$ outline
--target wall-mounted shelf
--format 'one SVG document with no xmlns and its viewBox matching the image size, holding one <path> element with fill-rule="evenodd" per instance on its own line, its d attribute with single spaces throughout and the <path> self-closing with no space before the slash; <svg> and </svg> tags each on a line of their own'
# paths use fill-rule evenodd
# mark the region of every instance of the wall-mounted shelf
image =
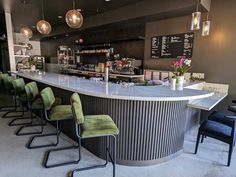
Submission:
<svg viewBox="0 0 236 177">
<path fill-rule="evenodd" d="M 26 45 L 15 44 L 12 46 L 16 47 L 23 48 L 28 48 L 28 46 Z"/>
<path fill-rule="evenodd" d="M 95 52 L 93 53 L 74 53 L 77 55 L 104 55 L 108 53 L 106 52 L 101 52 L 97 53 L 99 52 Z"/>
<path fill-rule="evenodd" d="M 26 58 L 31 56 L 28 55 L 14 55 L 15 57 L 20 58 Z"/>
</svg>

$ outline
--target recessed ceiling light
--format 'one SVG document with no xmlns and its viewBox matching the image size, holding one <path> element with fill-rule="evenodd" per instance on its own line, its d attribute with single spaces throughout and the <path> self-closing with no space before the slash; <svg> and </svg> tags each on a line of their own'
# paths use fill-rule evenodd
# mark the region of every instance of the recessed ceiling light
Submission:
<svg viewBox="0 0 236 177">
<path fill-rule="evenodd" d="M 105 2 L 110 2 L 112 0 L 105 0 Z"/>
<path fill-rule="evenodd" d="M 59 15 L 58 18 L 58 19 L 62 19 L 63 17 Z"/>
<path fill-rule="evenodd" d="M 64 35 L 67 37 L 70 35 L 68 34 Z"/>
</svg>

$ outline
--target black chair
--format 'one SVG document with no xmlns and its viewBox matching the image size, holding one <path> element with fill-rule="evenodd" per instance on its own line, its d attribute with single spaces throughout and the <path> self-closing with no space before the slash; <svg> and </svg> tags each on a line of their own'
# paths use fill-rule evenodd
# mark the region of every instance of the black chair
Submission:
<svg viewBox="0 0 236 177">
<path fill-rule="evenodd" d="M 211 120 L 205 120 L 201 125 L 198 131 L 197 141 L 196 143 L 195 150 L 195 154 L 197 154 L 197 152 L 201 136 L 202 136 L 202 140 L 203 142 L 203 137 L 210 137 L 216 139 L 225 143 L 229 144 L 228 161 L 227 166 L 230 166 L 231 158 L 232 155 L 235 138 L 235 121 L 236 117 L 234 116 L 224 116 L 226 119 L 223 121 L 227 120 L 227 124 L 226 124 Z M 216 112 L 211 115 L 213 118 L 215 113 L 215 117 L 217 117 L 216 114 L 220 115 L 222 113 L 218 112 Z"/>
<path fill-rule="evenodd" d="M 234 113 L 235 115 L 236 113 L 236 105 L 230 105 L 228 108 L 228 110 Z M 236 103 L 236 100 L 232 100 L 232 103 Z"/>
</svg>

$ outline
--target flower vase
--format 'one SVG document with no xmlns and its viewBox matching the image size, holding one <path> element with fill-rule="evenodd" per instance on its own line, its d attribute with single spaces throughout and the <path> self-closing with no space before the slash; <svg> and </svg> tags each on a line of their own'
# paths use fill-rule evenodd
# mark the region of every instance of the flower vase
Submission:
<svg viewBox="0 0 236 177">
<path fill-rule="evenodd" d="M 170 83 L 171 90 L 176 90 L 176 80 L 177 82 L 176 78 L 171 78 Z"/>
<path fill-rule="evenodd" d="M 182 91 L 183 90 L 184 80 L 184 76 L 177 76 L 177 90 Z"/>
<path fill-rule="evenodd" d="M 36 70 L 36 66 L 34 65 L 31 66 L 31 71 L 35 71 Z"/>
</svg>

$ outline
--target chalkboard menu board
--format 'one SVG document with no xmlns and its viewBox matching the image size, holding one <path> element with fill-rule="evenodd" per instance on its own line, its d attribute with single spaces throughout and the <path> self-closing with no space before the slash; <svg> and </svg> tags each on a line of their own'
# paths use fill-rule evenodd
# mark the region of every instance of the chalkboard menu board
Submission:
<svg viewBox="0 0 236 177">
<path fill-rule="evenodd" d="M 151 57 L 155 59 L 162 58 L 176 58 L 180 56 L 186 56 L 187 58 L 191 58 L 193 53 L 194 37 L 194 33 L 185 33 L 181 34 L 169 35 L 162 36 L 152 37 L 151 42 Z"/>
</svg>

